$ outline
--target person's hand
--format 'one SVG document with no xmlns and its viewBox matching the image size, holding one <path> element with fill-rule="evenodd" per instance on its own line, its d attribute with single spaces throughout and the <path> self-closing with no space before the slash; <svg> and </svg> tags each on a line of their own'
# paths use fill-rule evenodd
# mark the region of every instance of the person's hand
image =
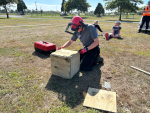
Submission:
<svg viewBox="0 0 150 113">
<path fill-rule="evenodd" d="M 105 40 L 105 34 L 103 33 L 102 35 Z"/>
<path fill-rule="evenodd" d="M 58 50 L 65 48 L 63 47 L 59 47 Z"/>
<path fill-rule="evenodd" d="M 88 48 L 84 48 L 79 51 L 81 55 L 82 54 L 83 54 L 87 52 L 88 50 Z"/>
</svg>

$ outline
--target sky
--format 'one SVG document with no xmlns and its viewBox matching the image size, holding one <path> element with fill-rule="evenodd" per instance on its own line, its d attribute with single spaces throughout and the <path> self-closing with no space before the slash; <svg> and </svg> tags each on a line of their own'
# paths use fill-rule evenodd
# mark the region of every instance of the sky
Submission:
<svg viewBox="0 0 150 113">
<path fill-rule="evenodd" d="M 25 4 L 26 4 L 28 9 L 32 10 L 33 8 L 35 10 L 36 9 L 35 5 L 35 1 L 36 1 L 37 7 L 39 11 L 40 9 L 40 8 L 45 11 L 51 11 L 49 10 L 57 11 L 61 11 L 61 6 L 62 0 L 29 0 L 24 0 Z M 105 7 L 105 2 L 102 0 L 87 0 L 87 1 L 91 6 L 89 9 L 89 11 L 94 11 L 98 3 L 100 3 L 104 6 L 102 7 Z M 140 5 L 141 7 L 146 5 L 149 0 L 143 0 L 144 2 L 144 4 Z M 15 10 L 16 8 L 16 6 L 12 7 L 11 9 Z M 110 11 L 105 11 L 108 12 Z"/>
</svg>

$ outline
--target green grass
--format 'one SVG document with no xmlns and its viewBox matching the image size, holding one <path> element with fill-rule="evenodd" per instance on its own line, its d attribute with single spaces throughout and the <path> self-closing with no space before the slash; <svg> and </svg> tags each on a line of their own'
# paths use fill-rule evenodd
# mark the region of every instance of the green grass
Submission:
<svg viewBox="0 0 150 113">
<path fill-rule="evenodd" d="M 17 15 L 17 13 L 9 13 L 9 15 Z M 6 13 L 0 13 L 0 15 L 6 15 Z"/>
<path fill-rule="evenodd" d="M 114 21 L 119 20 L 119 16 L 113 16 L 115 17 L 111 16 L 100 16 L 102 17 L 91 16 L 81 15 L 82 18 L 86 20 L 86 19 L 90 20 L 94 20 L 107 21 Z M 61 16 L 57 15 L 52 17 L 52 15 L 46 15 L 48 16 L 44 15 L 42 17 L 40 16 L 36 17 L 38 16 L 34 14 L 35 15 L 30 16 L 32 15 L 26 15 L 25 17 L 37 18 L 50 19 L 72 19 L 73 16 L 74 16 L 76 15 L 63 16 Z M 134 19 L 132 15 L 129 15 L 127 19 L 126 16 L 127 15 L 122 15 L 122 21 L 125 22 L 139 22 L 141 18 L 141 15 L 136 15 L 135 14 Z"/>
<path fill-rule="evenodd" d="M 0 48 L 0 55 L 2 55 L 12 57 L 16 57 L 25 56 L 27 54 L 25 53 L 20 51 L 20 53 L 18 48 L 14 48 L 10 47 L 11 48 Z"/>
<path fill-rule="evenodd" d="M 49 111 L 51 112 L 49 113 L 57 113 L 55 112 L 63 113 L 67 113 L 65 112 L 70 113 L 71 113 L 71 111 L 70 107 L 69 107 L 64 103 L 61 104 L 61 105 L 57 107 L 57 106 L 53 108 L 52 107 Z"/>
<path fill-rule="evenodd" d="M 135 51 L 132 51 L 133 54 L 143 56 L 150 57 L 150 50 L 139 50 Z"/>
</svg>

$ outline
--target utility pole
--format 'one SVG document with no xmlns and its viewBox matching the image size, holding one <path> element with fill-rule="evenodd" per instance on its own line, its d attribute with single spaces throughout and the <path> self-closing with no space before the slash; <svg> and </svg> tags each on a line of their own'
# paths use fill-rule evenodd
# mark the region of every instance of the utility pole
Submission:
<svg viewBox="0 0 150 113">
<path fill-rule="evenodd" d="M 43 10 L 41 8 L 40 6 L 41 16 L 42 17 Z"/>
<path fill-rule="evenodd" d="M 37 15 L 38 18 L 38 11 L 37 13 L 38 8 L 37 10 L 36 0 L 35 3 Z"/>
<path fill-rule="evenodd" d="M 32 16 L 32 9 L 31 11 L 31 18 Z"/>
<path fill-rule="evenodd" d="M 90 15 L 90 8 L 89 6 L 88 15 L 89 17 Z"/>
</svg>

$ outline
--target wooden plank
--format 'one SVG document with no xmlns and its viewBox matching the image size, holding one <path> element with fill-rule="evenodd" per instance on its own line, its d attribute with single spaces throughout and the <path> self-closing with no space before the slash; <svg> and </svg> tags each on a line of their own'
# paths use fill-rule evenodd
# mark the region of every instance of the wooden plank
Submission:
<svg viewBox="0 0 150 113">
<path fill-rule="evenodd" d="M 130 67 L 134 69 L 135 69 L 146 74 L 150 75 L 150 73 L 141 69 L 137 68 L 133 66 Z"/>
<path fill-rule="evenodd" d="M 117 109 L 116 105 L 117 107 L 116 100 L 116 92 L 114 92 L 103 90 L 93 88 L 89 88 L 88 91 L 87 95 L 86 96 L 85 100 L 83 104 L 83 106 L 89 107 L 102 110 L 111 112 L 115 112 L 116 113 L 117 111 Z"/>
</svg>

